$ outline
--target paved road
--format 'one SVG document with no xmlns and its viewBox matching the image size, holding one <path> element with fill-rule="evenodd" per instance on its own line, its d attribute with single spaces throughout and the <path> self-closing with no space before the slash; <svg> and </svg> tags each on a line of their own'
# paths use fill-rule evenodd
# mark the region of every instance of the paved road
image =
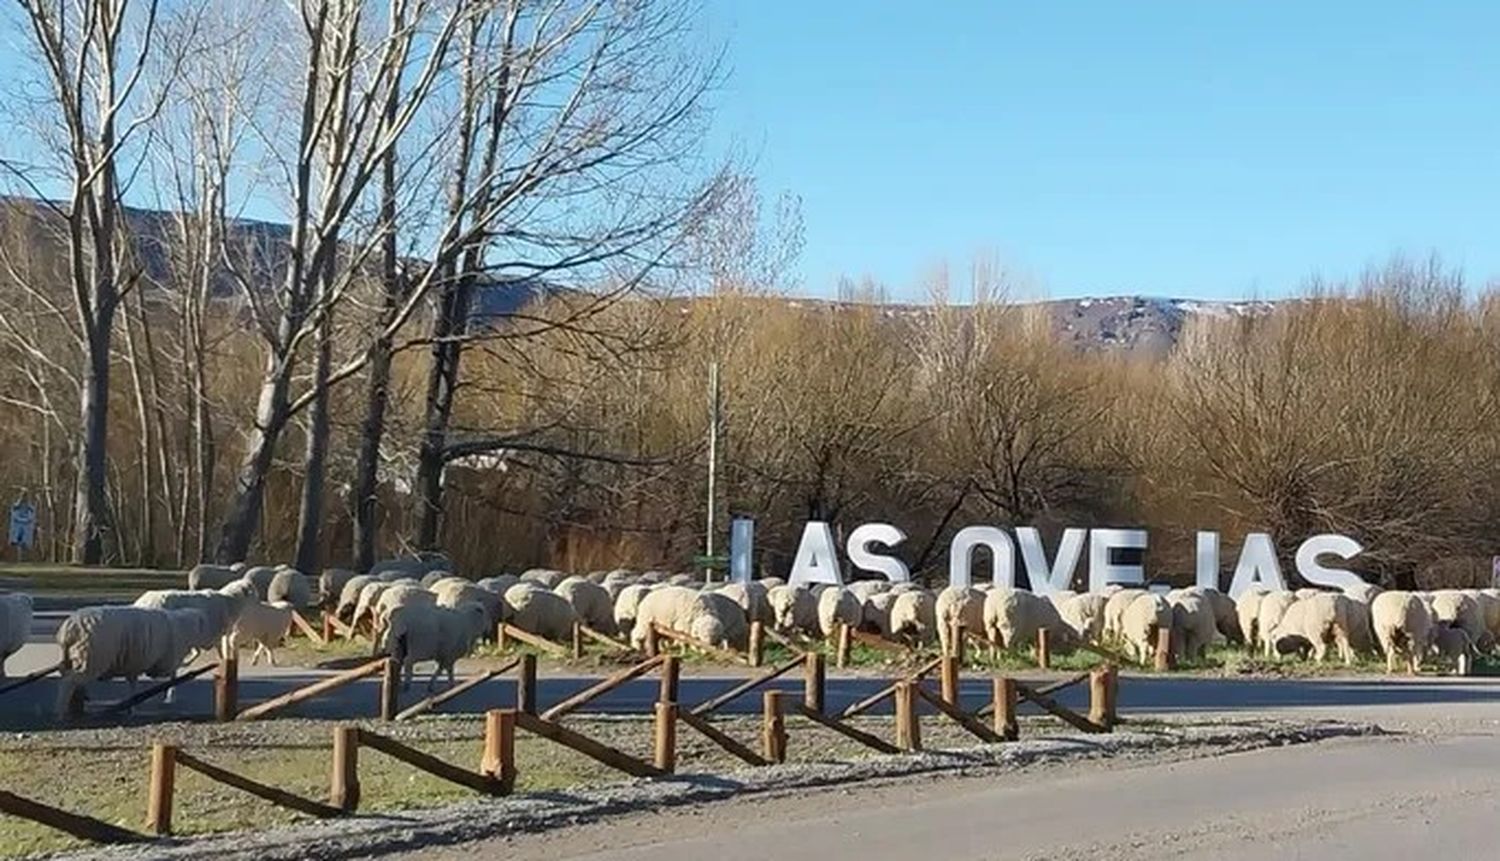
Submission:
<svg viewBox="0 0 1500 861">
<path fill-rule="evenodd" d="M 497 839 L 399 856 L 431 861 L 483 858 L 528 859 L 579 858 L 618 861 L 758 861 L 767 857 L 790 861 L 859 857 L 865 861 L 932 859 L 1014 859 L 1150 861 L 1173 857 L 1222 861 L 1281 859 L 1352 861 L 1495 858 L 1500 852 L 1494 818 L 1500 799 L 1500 745 L 1495 737 L 1467 735 L 1437 739 L 1373 739 L 1332 742 L 1156 765 L 1085 764 L 988 778 L 948 778 L 881 786 L 857 787 L 627 817 L 540 834 Z"/>
</svg>

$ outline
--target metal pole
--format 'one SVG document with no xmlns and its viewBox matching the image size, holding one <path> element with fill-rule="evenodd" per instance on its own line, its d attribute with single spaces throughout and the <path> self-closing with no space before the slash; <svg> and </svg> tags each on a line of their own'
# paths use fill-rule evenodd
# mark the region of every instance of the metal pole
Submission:
<svg viewBox="0 0 1500 861">
<path fill-rule="evenodd" d="M 705 555 L 711 560 L 715 552 L 716 509 L 716 483 L 718 439 L 720 416 L 720 396 L 718 368 L 718 362 L 711 362 L 709 366 L 709 385 L 710 419 L 708 442 L 707 510 L 706 525 Z M 706 566 L 705 577 L 706 581 L 712 581 L 712 561 Z"/>
</svg>

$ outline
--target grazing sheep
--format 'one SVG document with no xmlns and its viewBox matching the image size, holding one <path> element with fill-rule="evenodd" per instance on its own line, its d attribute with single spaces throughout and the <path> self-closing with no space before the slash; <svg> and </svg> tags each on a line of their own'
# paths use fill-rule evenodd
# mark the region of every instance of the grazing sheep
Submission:
<svg viewBox="0 0 1500 861">
<path fill-rule="evenodd" d="M 758 582 L 768 590 L 778 586 L 782 586 L 787 585 L 785 578 L 775 577 L 762 577 Z"/>
<path fill-rule="evenodd" d="M 635 608 L 635 614 L 630 636 L 631 646 L 639 650 L 644 649 L 650 628 L 654 625 L 685 632 L 689 626 L 689 614 L 700 592 L 683 587 L 662 585 L 641 594 Z M 639 588 L 647 590 L 645 584 L 638 584 Z"/>
<path fill-rule="evenodd" d="M 1269 634 L 1277 628 L 1283 614 L 1298 600 L 1294 593 L 1285 591 L 1269 593 L 1262 597 L 1257 609 L 1256 628 L 1262 644 L 1265 657 L 1274 657 L 1274 648 Z"/>
<path fill-rule="evenodd" d="M 430 590 L 435 597 L 436 607 L 455 608 L 465 603 L 471 603 L 483 608 L 485 616 L 485 636 L 493 636 L 499 623 L 502 619 L 504 602 L 501 595 L 461 578 L 448 577 L 433 585 Z"/>
<path fill-rule="evenodd" d="M 1263 598 L 1270 592 L 1262 589 L 1251 589 L 1242 593 L 1238 598 L 1234 599 L 1238 624 L 1243 636 L 1243 642 L 1253 654 L 1260 641 L 1260 630 L 1258 624 L 1259 608 Z"/>
<path fill-rule="evenodd" d="M 613 617 L 616 631 L 627 632 L 634 628 L 639 606 L 643 598 L 653 590 L 652 584 L 642 584 L 638 583 L 625 586 L 614 600 L 613 609 Z"/>
<path fill-rule="evenodd" d="M 345 621 L 352 621 L 361 594 L 365 586 L 376 581 L 371 575 L 357 575 L 348 579 L 340 589 L 335 608 L 336 617 Z"/>
<path fill-rule="evenodd" d="M 276 666 L 274 650 L 283 644 L 291 628 L 293 607 L 285 602 L 267 604 L 256 601 L 244 605 L 234 625 L 232 639 L 236 649 L 244 645 L 255 645 L 250 664 L 255 665 L 262 653 L 266 656 L 270 666 Z"/>
<path fill-rule="evenodd" d="M 785 633 L 799 632 L 813 634 L 819 631 L 817 601 L 809 590 L 796 586 L 781 585 L 772 587 L 767 591 L 767 600 L 770 606 L 774 629 Z"/>
<path fill-rule="evenodd" d="M 1060 613 L 1064 605 L 1079 593 L 1072 590 L 1058 590 L 1046 594 L 1045 597 L 1053 604 L 1054 608 Z"/>
<path fill-rule="evenodd" d="M 391 613 L 398 607 L 416 605 L 436 605 L 438 595 L 416 583 L 405 581 L 390 584 L 380 593 L 372 608 L 372 640 L 378 642 L 381 638 Z"/>
<path fill-rule="evenodd" d="M 284 567 L 277 570 L 267 589 L 267 603 L 275 603 L 282 602 L 299 609 L 313 606 L 313 596 L 310 582 L 304 574 L 290 567 Z"/>
<path fill-rule="evenodd" d="M 885 580 L 860 580 L 847 585 L 847 590 L 853 594 L 862 603 L 868 601 L 873 595 L 890 591 L 891 583 Z"/>
<path fill-rule="evenodd" d="M 519 578 L 520 582 L 536 584 L 547 590 L 553 589 L 567 577 L 565 573 L 554 570 L 537 568 L 539 569 L 530 569 L 522 573 Z"/>
<path fill-rule="evenodd" d="M 743 583 L 729 583 L 719 587 L 716 591 L 729 597 L 741 606 L 750 622 L 758 621 L 765 625 L 774 625 L 774 618 L 768 598 L 766 588 L 756 581 Z"/>
<path fill-rule="evenodd" d="M 421 586 L 429 589 L 434 585 L 446 579 L 454 579 L 450 572 L 440 569 L 427 572 L 419 580 Z"/>
<path fill-rule="evenodd" d="M 685 622 L 686 632 L 699 641 L 722 648 L 743 650 L 747 647 L 748 625 L 744 610 L 731 597 L 715 592 L 695 592 L 695 598 L 689 609 L 687 620 L 679 620 L 679 630 Z"/>
<path fill-rule="evenodd" d="M 1284 613 L 1275 633 L 1296 635 L 1308 642 L 1313 658 L 1319 663 L 1323 662 L 1330 644 L 1335 645 L 1342 660 L 1347 664 L 1353 663 L 1353 651 L 1350 634 L 1350 616 L 1355 602 L 1340 592 L 1319 592 L 1309 598 L 1298 601 Z"/>
<path fill-rule="evenodd" d="M 1500 589 L 1482 589 L 1477 592 L 1475 596 L 1480 606 L 1488 632 L 1492 641 L 1500 642 Z"/>
<path fill-rule="evenodd" d="M 612 602 L 616 599 L 626 586 L 630 585 L 636 581 L 635 575 L 622 569 L 607 572 L 600 583 L 609 595 Z"/>
<path fill-rule="evenodd" d="M 520 582 L 519 577 L 515 575 L 503 574 L 479 580 L 476 585 L 481 588 L 501 596 L 511 587 Z"/>
<path fill-rule="evenodd" d="M 666 572 L 653 570 L 649 570 L 642 573 L 636 578 L 636 582 L 650 585 L 663 584 L 671 575 Z"/>
<path fill-rule="evenodd" d="M 887 591 L 874 594 L 863 603 L 860 629 L 876 634 L 883 638 L 889 638 L 891 634 L 891 608 L 900 593 Z"/>
<path fill-rule="evenodd" d="M 324 569 L 318 579 L 318 591 L 317 606 L 329 610 L 335 609 L 338 601 L 342 594 L 344 586 L 357 575 L 348 569 L 336 568 Z"/>
<path fill-rule="evenodd" d="M 1407 661 L 1409 672 L 1415 674 L 1420 671 L 1421 665 L 1434 634 L 1431 614 L 1422 600 L 1414 593 L 1402 591 L 1386 591 L 1376 596 L 1370 605 L 1372 624 L 1376 638 L 1386 658 L 1388 672 L 1395 673 L 1397 655 L 1404 655 Z"/>
<path fill-rule="evenodd" d="M 580 620 L 586 625 L 594 630 L 611 636 L 616 633 L 614 613 L 614 606 L 607 591 L 600 585 L 581 577 L 570 577 L 561 582 L 554 590 L 559 595 L 569 602 Z"/>
<path fill-rule="evenodd" d="M 825 639 L 836 636 L 840 625 L 847 625 L 852 629 L 857 628 L 862 618 L 862 604 L 854 594 L 843 588 L 832 588 L 824 590 L 818 597 L 817 604 L 818 629 Z"/>
<path fill-rule="evenodd" d="M 356 630 L 367 618 L 371 619 L 373 629 L 373 612 L 380 595 L 385 591 L 392 587 L 392 583 L 376 579 L 371 579 L 363 584 L 359 590 L 357 598 L 349 620 L 349 627 L 347 633 L 347 639 L 353 640 Z"/>
<path fill-rule="evenodd" d="M 1212 609 L 1217 630 L 1228 643 L 1244 643 L 1245 639 L 1238 615 L 1236 602 L 1227 595 L 1215 588 L 1194 586 L 1189 590 L 1203 596 Z"/>
<path fill-rule="evenodd" d="M 404 689 L 409 688 L 415 664 L 425 661 L 435 661 L 435 666 L 427 686 L 429 692 L 434 690 L 439 673 L 446 672 L 450 686 L 455 682 L 455 665 L 458 660 L 470 654 L 486 631 L 486 610 L 478 604 L 466 602 L 454 607 L 408 605 L 395 609 L 388 621 L 388 655 L 402 667 Z M 537 592 L 555 598 L 551 593 Z"/>
<path fill-rule="evenodd" d="M 197 641 L 201 640 L 208 623 L 202 613 L 194 609 L 167 609 L 125 606 L 94 606 L 74 611 L 59 627 L 55 638 L 62 651 L 57 707 L 58 716 L 65 716 L 81 705 L 86 684 L 103 679 L 121 677 L 127 680 L 133 692 L 138 677 L 167 678 L 173 676 Z"/>
<path fill-rule="evenodd" d="M 1168 600 L 1172 615 L 1173 647 L 1181 657 L 1190 660 L 1202 658 L 1208 647 L 1221 637 L 1212 606 L 1205 595 L 1190 589 L 1169 594 Z"/>
<path fill-rule="evenodd" d="M 253 566 L 246 569 L 241 575 L 239 579 L 251 584 L 255 589 L 257 598 L 263 601 L 267 599 L 269 587 L 277 572 L 276 568 L 268 566 Z"/>
<path fill-rule="evenodd" d="M 1351 649 L 1357 653 L 1367 653 L 1376 651 L 1378 647 L 1373 630 L 1371 617 L 1370 600 L 1362 599 L 1356 596 L 1363 594 L 1379 595 L 1381 590 L 1370 593 L 1364 593 L 1358 590 L 1346 590 L 1342 596 L 1348 603 L 1344 605 Z"/>
<path fill-rule="evenodd" d="M 703 582 L 697 575 L 688 573 L 680 573 L 670 576 L 665 582 L 669 585 L 673 585 L 691 587 L 696 587 Z"/>
<path fill-rule="evenodd" d="M 1434 623 L 1440 626 L 1461 628 L 1468 636 L 1471 642 L 1481 649 L 1487 649 L 1491 641 L 1484 616 L 1484 611 L 1473 593 L 1460 590 L 1441 590 L 1432 594 L 1430 606 Z"/>
<path fill-rule="evenodd" d="M 992 648 L 1012 650 L 1031 647 L 1037 640 L 1037 632 L 1044 627 L 1060 636 L 1066 627 L 1056 609 L 1049 600 L 1026 590 L 1002 587 L 996 587 L 985 594 L 982 606 L 982 629 Z"/>
<path fill-rule="evenodd" d="M 506 591 L 504 601 L 510 607 L 509 622 L 522 630 L 553 641 L 564 642 L 571 640 L 573 623 L 578 619 L 571 603 L 559 595 L 532 583 L 520 583 Z"/>
<path fill-rule="evenodd" d="M 33 603 L 30 595 L 18 593 L 0 594 L 0 680 L 5 678 L 4 665 L 9 656 L 17 652 L 25 643 L 30 632 L 33 615 Z"/>
<path fill-rule="evenodd" d="M 135 607 L 167 610 L 190 609 L 197 610 L 204 616 L 205 624 L 198 639 L 189 645 L 191 654 L 195 659 L 199 652 L 218 649 L 221 638 L 230 634 L 239 615 L 247 605 L 254 602 L 251 583 L 241 581 L 229 585 L 218 591 L 153 590 L 142 593 L 134 603 Z"/>
<path fill-rule="evenodd" d="M 938 593 L 935 599 L 935 616 L 940 647 L 944 655 L 956 655 L 956 646 L 953 640 L 953 626 L 960 625 L 966 630 L 978 633 L 985 631 L 985 609 L 986 593 L 977 589 L 949 586 Z"/>
<path fill-rule="evenodd" d="M 1137 660 L 1144 663 L 1154 658 L 1159 630 L 1165 628 L 1170 629 L 1173 622 L 1173 610 L 1164 597 L 1148 592 L 1135 596 L 1126 609 L 1121 621 L 1121 634 L 1126 644 L 1133 650 Z"/>
<path fill-rule="evenodd" d="M 1363 583 L 1347 586 L 1343 590 L 1344 594 L 1353 599 L 1368 604 L 1372 602 L 1375 596 L 1384 591 L 1381 587 L 1373 584 Z"/>
<path fill-rule="evenodd" d="M 1112 592 L 1108 592 L 1104 610 L 1104 621 L 1102 630 L 1104 637 L 1110 640 L 1123 640 L 1123 620 L 1126 611 L 1135 598 L 1146 593 L 1143 589 L 1135 589 L 1119 588 Z"/>
<path fill-rule="evenodd" d="M 888 636 L 916 645 L 930 642 L 937 632 L 935 597 L 929 591 L 918 589 L 898 592 L 890 607 L 889 622 L 890 630 Z"/>
<path fill-rule="evenodd" d="M 1059 611 L 1060 618 L 1073 632 L 1075 637 L 1084 642 L 1098 642 L 1102 637 L 1104 621 L 1104 612 L 1108 598 L 1100 593 L 1083 593 L 1074 596 L 1062 605 Z"/>
<path fill-rule="evenodd" d="M 187 578 L 187 590 L 192 591 L 219 589 L 240 578 L 241 572 L 229 566 L 216 565 L 205 563 L 199 563 L 189 570 Z"/>
<path fill-rule="evenodd" d="M 1467 672 L 1469 661 L 1475 654 L 1474 644 L 1466 632 L 1461 628 L 1439 626 L 1433 633 L 1432 654 L 1437 658 L 1451 661 L 1459 672 Z"/>
</svg>

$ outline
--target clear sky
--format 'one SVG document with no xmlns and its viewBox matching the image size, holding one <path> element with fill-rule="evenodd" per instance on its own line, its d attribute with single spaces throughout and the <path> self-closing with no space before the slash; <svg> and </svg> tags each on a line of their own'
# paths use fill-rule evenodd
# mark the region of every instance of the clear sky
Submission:
<svg viewBox="0 0 1500 861">
<path fill-rule="evenodd" d="M 1338 279 L 1400 252 L 1420 256 L 1435 251 L 1478 283 L 1500 272 L 1500 2 L 1113 0 L 1022 2 L 1018 0 L 707 0 L 712 31 L 727 44 L 732 75 L 720 97 L 716 132 L 750 153 L 766 194 L 789 191 L 802 196 L 806 233 L 801 289 L 827 295 L 840 273 L 884 280 L 898 297 L 915 296 L 918 279 L 942 260 L 961 266 L 977 254 L 995 253 L 1053 296 L 1130 292 L 1208 298 L 1283 295 L 1314 274 Z"/>
</svg>

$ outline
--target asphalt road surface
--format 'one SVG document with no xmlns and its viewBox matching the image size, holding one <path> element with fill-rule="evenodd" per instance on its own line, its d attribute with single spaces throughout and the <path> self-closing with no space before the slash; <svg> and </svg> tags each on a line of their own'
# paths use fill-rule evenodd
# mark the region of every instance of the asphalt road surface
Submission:
<svg viewBox="0 0 1500 861">
<path fill-rule="evenodd" d="M 1162 859 L 1370 861 L 1381 859 L 1486 859 L 1500 857 L 1500 834 L 1494 825 L 1500 791 L 1500 739 L 1487 735 L 1346 740 L 1161 764 L 1086 763 L 990 777 L 950 777 L 882 785 L 850 787 L 619 818 L 540 834 L 502 838 L 397 856 L 422 861 L 577 858 L 622 861 L 760 861 L 771 856 L 781 861 L 956 859 L 1016 859 L 1144 861 Z"/>
</svg>

